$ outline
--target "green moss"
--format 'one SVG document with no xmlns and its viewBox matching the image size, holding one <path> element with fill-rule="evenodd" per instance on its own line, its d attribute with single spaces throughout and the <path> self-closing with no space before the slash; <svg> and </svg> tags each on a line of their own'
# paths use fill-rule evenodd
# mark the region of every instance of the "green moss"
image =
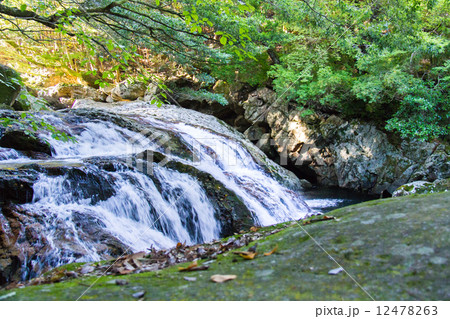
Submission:
<svg viewBox="0 0 450 319">
<path fill-rule="evenodd" d="M 419 298 L 427 300 L 448 299 L 448 288 L 444 279 L 450 276 L 447 264 L 450 259 L 450 239 L 448 235 L 450 198 L 450 193 L 441 193 L 380 200 L 356 205 L 334 211 L 328 215 L 338 216 L 338 220 L 310 224 L 300 227 L 293 222 L 268 227 L 259 231 L 270 231 L 281 227 L 285 229 L 258 241 L 258 256 L 253 260 L 246 260 L 229 252 L 219 256 L 206 271 L 186 273 L 178 271 L 179 265 L 159 271 L 122 276 L 84 277 L 60 283 L 18 289 L 8 300 L 76 300 L 91 284 L 96 283 L 83 295 L 82 300 L 133 300 L 132 294 L 138 290 L 146 290 L 145 300 L 370 300 L 369 296 L 346 274 L 328 275 L 329 270 L 339 267 L 317 244 L 318 243 L 351 274 L 354 279 L 377 300 L 414 300 Z M 210 282 L 210 276 L 214 274 L 236 274 L 238 279 L 221 284 Z M 125 286 L 117 286 L 112 281 L 119 278 L 128 280 L 129 284 Z M 197 277 L 197 282 L 186 282 L 183 276 Z M 277 246 L 277 253 L 268 256 L 262 255 Z M 370 218 L 374 223 L 365 223 Z M 3 291 L 0 296 L 11 292 Z"/>
</svg>

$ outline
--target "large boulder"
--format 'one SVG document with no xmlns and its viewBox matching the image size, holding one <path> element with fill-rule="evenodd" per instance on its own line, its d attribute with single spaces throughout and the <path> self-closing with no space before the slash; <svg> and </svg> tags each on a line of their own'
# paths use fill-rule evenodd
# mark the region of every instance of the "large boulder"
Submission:
<svg viewBox="0 0 450 319">
<path fill-rule="evenodd" d="M 273 107 L 267 110 L 266 120 L 271 130 L 272 141 L 281 158 L 281 164 L 288 164 L 299 173 L 314 178 L 320 185 L 337 186 L 377 194 L 387 193 L 392 194 L 397 188 L 406 183 L 418 180 L 432 181 L 450 177 L 450 159 L 448 146 L 441 144 L 405 140 L 395 143 L 391 141 L 390 136 L 373 125 L 359 121 L 346 121 L 334 115 L 330 116 L 321 116 L 315 115 L 305 116 L 298 110 L 289 111 Z"/>
<path fill-rule="evenodd" d="M 277 99 L 276 93 L 272 90 L 268 88 L 264 87 L 256 90 L 248 95 L 248 99 L 242 103 L 242 105 L 245 111 L 244 115 L 247 120 L 253 124 L 258 123 L 263 123 L 267 121 L 267 117 L 270 110 L 274 109 L 287 110 L 287 109 L 283 103 L 279 103 Z"/>
<path fill-rule="evenodd" d="M 0 64 L 0 109 L 2 108 L 11 109 L 20 93 L 21 89 L 21 85 L 19 84 L 20 76 L 16 71 L 4 65 Z"/>
<path fill-rule="evenodd" d="M 75 210 L 68 211 L 68 219 L 71 223 L 63 222 L 51 212 L 34 212 L 21 207 L 11 205 L 0 207 L 0 286 L 13 281 L 20 281 L 32 278 L 58 265 L 61 261 L 70 262 L 87 254 L 87 246 L 95 247 L 98 254 L 104 258 L 119 257 L 130 248 L 120 242 L 104 229 L 104 223 L 93 215 L 85 214 L 80 214 Z M 80 245 L 77 241 L 78 236 L 82 238 L 89 238 L 89 242 L 86 246 Z M 71 224 L 76 228 L 76 232 L 71 228 Z M 53 233 L 49 237 L 49 232 Z"/>
<path fill-rule="evenodd" d="M 0 147 L 15 149 L 15 150 L 34 153 L 41 153 L 50 156 L 52 155 L 52 147 L 45 141 L 38 137 L 27 132 L 22 130 L 12 129 L 7 129 L 6 132 L 0 135 Z"/>
<path fill-rule="evenodd" d="M 449 222 L 450 192 L 434 194 L 385 199 L 347 207 L 327 214 L 337 218 L 326 221 L 305 223 L 301 228 L 298 223 L 276 225 L 256 231 L 264 238 L 255 236 L 248 245 L 238 250 L 243 251 L 253 247 L 259 255 L 250 261 L 229 252 L 220 255 L 216 262 L 209 261 L 209 269 L 189 275 L 197 280 L 188 283 L 184 273 L 178 271 L 179 264 L 152 274 L 138 273 L 119 277 L 133 284 L 119 288 L 108 278 L 99 279 L 97 284 L 85 294 L 87 285 L 95 281 L 97 277 L 79 278 L 60 283 L 27 287 L 10 291 L 0 292 L 0 296 L 8 300 L 74 300 L 84 293 L 82 300 L 133 300 L 137 286 L 146 293 L 144 298 L 148 300 L 390 300 L 395 301 L 450 300 L 450 292 L 448 287 L 450 251 Z M 236 275 L 235 280 L 222 284 L 211 283 L 211 276 L 218 274 Z M 221 243 L 218 247 L 243 239 L 240 234 Z M 319 242 L 327 252 L 319 249 Z M 271 251 L 276 251 L 268 256 L 263 254 Z M 199 260 L 200 265 L 207 260 Z M 93 276 L 101 276 L 102 271 Z"/>
<path fill-rule="evenodd" d="M 78 84 L 57 84 L 57 85 L 41 90 L 38 93 L 39 97 L 47 101 L 52 108 L 57 109 L 61 109 L 69 107 L 73 105 L 76 100 L 81 99 L 91 99 L 95 101 L 104 102 L 106 99 L 106 94 L 100 90 L 97 90 L 91 87 Z"/>
<path fill-rule="evenodd" d="M 128 100 L 132 101 L 144 97 L 147 89 L 147 84 L 142 82 L 123 81 L 114 87 L 111 91 L 111 95 L 112 101 L 121 101 Z"/>
</svg>

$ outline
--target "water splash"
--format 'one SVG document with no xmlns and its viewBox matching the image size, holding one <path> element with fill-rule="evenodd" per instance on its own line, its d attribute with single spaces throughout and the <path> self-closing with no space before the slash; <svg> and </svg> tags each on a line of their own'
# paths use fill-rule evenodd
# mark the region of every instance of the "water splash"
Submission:
<svg viewBox="0 0 450 319">
<path fill-rule="evenodd" d="M 67 143 L 55 140 L 44 134 L 54 150 L 52 161 L 72 159 L 80 164 L 66 169 L 63 174 L 40 174 L 33 186 L 34 193 L 33 202 L 22 205 L 23 209 L 37 216 L 43 221 L 41 234 L 42 244 L 48 250 L 45 261 L 39 257 L 26 262 L 38 264 L 55 266 L 76 261 L 97 261 L 112 253 L 114 249 L 136 251 L 146 250 L 151 247 L 160 248 L 172 247 L 178 242 L 189 244 L 212 241 L 221 235 L 221 226 L 217 219 L 218 212 L 202 185 L 195 177 L 155 164 L 152 176 L 117 161 L 145 150 L 161 150 L 161 145 L 144 134 L 137 133 L 108 122 L 85 118 L 75 121 L 68 121 L 63 117 L 45 116 L 45 120 L 59 129 L 63 129 L 77 139 L 77 143 Z M 168 157 L 207 173 L 237 195 L 251 212 L 255 224 L 269 225 L 306 216 L 310 211 L 300 195 L 286 187 L 262 166 L 238 139 L 203 128 L 176 122 L 161 121 L 151 116 L 144 116 L 142 122 L 162 132 L 168 132 L 195 155 L 194 161 L 171 154 L 168 148 L 162 147 Z M 5 158 L 14 162 L 20 159 L 15 152 L 5 153 Z M 99 164 L 98 159 L 113 165 L 109 170 Z M 113 248 L 104 244 L 111 241 L 118 243 Z"/>
<path fill-rule="evenodd" d="M 181 123 L 172 123 L 146 119 L 153 126 L 172 131 L 178 132 L 183 139 L 195 152 L 191 162 L 178 157 L 177 160 L 196 167 L 201 170 L 208 173 L 221 182 L 228 188 L 234 191 L 254 214 L 256 223 L 264 226 L 304 217 L 312 211 L 301 198 L 299 194 L 283 186 L 268 173 L 261 165 L 257 164 L 250 152 L 236 140 L 214 133 L 208 130 Z"/>
</svg>

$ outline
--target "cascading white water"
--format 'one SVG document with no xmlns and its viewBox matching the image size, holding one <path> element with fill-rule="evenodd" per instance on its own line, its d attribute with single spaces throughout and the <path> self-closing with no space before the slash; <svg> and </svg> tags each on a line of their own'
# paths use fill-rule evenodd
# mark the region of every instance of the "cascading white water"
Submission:
<svg viewBox="0 0 450 319">
<path fill-rule="evenodd" d="M 208 173 L 221 182 L 228 188 L 233 190 L 245 203 L 248 208 L 253 212 L 257 223 L 264 226 L 304 217 L 311 211 L 300 198 L 298 194 L 286 188 L 266 173 L 262 167 L 256 163 L 250 152 L 243 147 L 238 141 L 213 133 L 207 130 L 182 123 L 167 123 L 160 121 L 147 119 L 148 123 L 155 127 L 159 127 L 179 133 L 182 137 L 194 150 L 194 159 L 190 162 L 178 157 L 178 160 L 195 166 L 199 169 Z"/>
<path fill-rule="evenodd" d="M 49 134 L 41 134 L 41 136 L 47 139 L 51 144 L 54 150 L 54 157 L 62 159 L 67 158 L 84 158 L 94 156 L 115 156 L 129 154 L 130 151 L 144 151 L 143 145 L 140 149 L 138 144 L 132 150 L 129 146 L 129 140 L 136 136 L 136 133 L 108 122 L 102 121 L 92 121 L 83 123 L 76 126 L 67 128 L 65 123 L 57 117 L 48 115 L 43 118 L 57 127 L 64 127 L 71 135 L 76 137 L 78 143 L 70 143 L 50 138 Z M 140 140 L 145 140 L 141 138 Z"/>
<path fill-rule="evenodd" d="M 80 215 L 100 225 L 108 234 L 133 251 L 142 251 L 151 247 L 164 248 L 174 246 L 178 241 L 190 244 L 210 241 L 220 236 L 221 227 L 217 219 L 215 207 L 197 179 L 187 174 L 155 164 L 152 178 L 136 169 L 118 165 L 112 170 L 106 170 L 86 159 L 94 157 L 109 160 L 116 158 L 128 158 L 131 153 L 135 154 L 145 150 L 161 150 L 161 144 L 146 136 L 108 122 L 88 119 L 69 125 L 63 120 L 55 116 L 45 116 L 45 120 L 59 128 L 63 128 L 77 139 L 77 143 L 61 142 L 46 136 L 54 151 L 53 158 L 71 163 L 79 163 L 76 167 L 79 176 L 68 173 L 52 175 L 41 174 L 33 187 L 34 193 L 32 202 L 21 206 L 28 211 L 45 217 L 44 235 L 52 250 L 52 266 L 75 261 L 99 260 L 101 255 L 95 238 L 89 238 L 79 224 Z M 267 225 L 303 217 L 311 211 L 298 194 L 279 183 L 257 163 L 250 153 L 238 140 L 198 127 L 177 122 L 164 121 L 148 116 L 140 120 L 148 125 L 162 131 L 174 133 L 194 154 L 195 162 L 171 154 L 169 149 L 163 147 L 166 155 L 173 160 L 195 167 L 199 170 L 207 173 L 237 195 L 248 208 L 256 224 Z M 23 160 L 23 156 L 15 151 L 4 153 L 9 161 Z M 65 240 L 60 242 L 62 228 Z M 75 255 L 67 252 L 76 251 Z"/>
</svg>

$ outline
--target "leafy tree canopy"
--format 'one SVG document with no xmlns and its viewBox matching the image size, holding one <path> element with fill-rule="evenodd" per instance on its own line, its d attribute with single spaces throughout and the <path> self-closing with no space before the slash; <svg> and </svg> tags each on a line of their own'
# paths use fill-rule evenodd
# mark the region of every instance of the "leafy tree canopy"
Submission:
<svg viewBox="0 0 450 319">
<path fill-rule="evenodd" d="M 0 59 L 20 61 L 25 65 L 50 66 L 76 76 L 89 74 L 98 76 L 98 84 L 122 78 L 123 74 L 137 74 L 144 80 L 152 80 L 152 72 L 147 72 L 154 56 L 163 56 L 207 83 L 212 83 L 216 79 L 245 82 L 253 86 L 272 84 L 280 97 L 296 102 L 305 112 L 322 111 L 375 120 L 390 130 L 396 131 L 405 137 L 413 137 L 428 140 L 449 135 L 450 129 L 449 91 L 450 79 L 450 0 L 320 0 L 246 0 L 178 0 L 161 1 L 157 0 L 54 0 L 50 1 L 0 0 L 0 38 L 10 48 L 0 53 Z"/>
</svg>

